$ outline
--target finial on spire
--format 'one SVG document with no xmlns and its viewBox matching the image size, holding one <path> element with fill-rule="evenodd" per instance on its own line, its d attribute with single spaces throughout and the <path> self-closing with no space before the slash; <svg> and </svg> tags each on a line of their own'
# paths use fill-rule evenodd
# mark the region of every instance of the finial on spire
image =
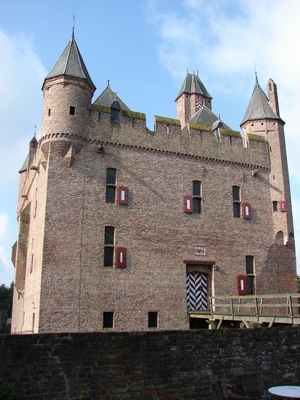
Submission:
<svg viewBox="0 0 300 400">
<path fill-rule="evenodd" d="M 35 125 L 34 138 L 36 138 L 36 125 Z"/>
<path fill-rule="evenodd" d="M 187 76 L 188 74 L 188 68 L 187 66 L 186 70 Z"/>
<path fill-rule="evenodd" d="M 254 61 L 254 63 L 255 77 L 257 83 L 258 81 L 257 72 L 256 68 L 256 64 Z"/>
<path fill-rule="evenodd" d="M 72 39 L 74 39 L 74 35 L 75 25 L 75 15 L 73 15 L 72 19 L 73 19 L 72 34 Z"/>
<path fill-rule="evenodd" d="M 111 86 L 110 85 L 110 80 L 108 78 L 107 83 L 107 87 Z"/>
</svg>

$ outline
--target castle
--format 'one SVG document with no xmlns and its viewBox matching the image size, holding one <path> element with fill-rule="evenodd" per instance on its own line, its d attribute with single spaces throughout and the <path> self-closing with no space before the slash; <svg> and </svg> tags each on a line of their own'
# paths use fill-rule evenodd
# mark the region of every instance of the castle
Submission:
<svg viewBox="0 0 300 400">
<path fill-rule="evenodd" d="M 34 138 L 30 141 L 28 155 L 21 169 L 17 213 L 19 231 L 12 255 L 15 271 L 15 284 L 11 333 L 83 332 L 108 330 L 129 331 L 188 329 L 191 325 L 190 310 L 207 310 L 209 296 L 285 293 L 297 293 L 293 221 L 283 121 L 280 117 L 276 84 L 268 80 L 268 98 L 264 93 L 257 80 L 241 126 L 242 133 L 233 130 L 212 111 L 212 98 L 197 74 L 187 73 L 176 99 L 176 119 L 155 116 L 154 131 L 147 129 L 145 114 L 131 110 L 109 85 L 92 104 L 95 88 L 73 36 L 41 87 L 44 97 L 40 140 Z"/>
</svg>

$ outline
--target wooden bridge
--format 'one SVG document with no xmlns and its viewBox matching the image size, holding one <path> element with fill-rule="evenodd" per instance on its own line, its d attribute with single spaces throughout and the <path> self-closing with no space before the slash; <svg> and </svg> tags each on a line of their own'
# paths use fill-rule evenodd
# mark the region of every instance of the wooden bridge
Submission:
<svg viewBox="0 0 300 400">
<path fill-rule="evenodd" d="M 280 324 L 289 325 L 300 325 L 300 293 L 295 294 L 279 294 L 257 295 L 233 296 L 215 296 L 209 297 L 210 306 L 208 310 L 204 310 L 198 311 L 188 310 L 189 318 L 198 318 L 205 319 L 211 329 L 218 329 L 223 326 L 238 327 L 244 327 L 248 328 L 265 326 L 270 327 Z"/>
</svg>

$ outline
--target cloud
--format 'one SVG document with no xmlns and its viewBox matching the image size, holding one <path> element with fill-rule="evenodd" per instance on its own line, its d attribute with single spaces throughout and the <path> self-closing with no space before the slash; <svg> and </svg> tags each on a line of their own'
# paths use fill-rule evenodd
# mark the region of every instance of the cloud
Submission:
<svg viewBox="0 0 300 400">
<path fill-rule="evenodd" d="M 4 247 L 0 246 L 0 285 L 4 284 L 7 286 L 9 286 L 13 280 L 11 264 L 10 261 L 7 256 L 6 251 Z"/>
<path fill-rule="evenodd" d="M 0 83 L 1 87 L 0 108 L 0 138 L 1 142 L 0 155 L 0 162 L 1 170 L 6 172 L 0 176 L 0 187 L 8 189 L 18 186 L 18 171 L 21 167 L 28 150 L 28 143 L 33 136 L 35 131 L 35 125 L 39 126 L 41 118 L 42 94 L 39 95 L 41 87 L 41 83 L 46 75 L 46 70 L 43 66 L 40 60 L 33 50 L 33 41 L 31 37 L 27 37 L 23 34 L 19 33 L 12 35 L 0 29 Z"/>
<path fill-rule="evenodd" d="M 0 29 L 0 85 L 1 89 L 0 104 L 0 171 L 0 237 L 1 241 L 0 250 L 0 284 L 4 283 L 8 285 L 12 282 L 14 270 L 9 256 L 11 248 L 17 237 L 17 224 L 7 217 L 15 213 L 18 191 L 19 176 L 18 172 L 21 167 L 27 155 L 29 142 L 34 134 L 36 124 L 38 132 L 41 118 L 42 100 L 41 83 L 46 75 L 46 70 L 34 50 L 33 39 L 21 33 L 11 34 Z"/>
<path fill-rule="evenodd" d="M 0 212 L 0 239 L 4 238 L 6 236 L 7 232 L 7 228 L 9 220 L 9 218 L 7 214 L 2 212 Z"/>
</svg>

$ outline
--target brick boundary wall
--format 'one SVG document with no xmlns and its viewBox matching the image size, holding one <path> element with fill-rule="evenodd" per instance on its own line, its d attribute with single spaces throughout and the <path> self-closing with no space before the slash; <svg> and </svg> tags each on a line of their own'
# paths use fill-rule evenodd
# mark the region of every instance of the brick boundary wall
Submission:
<svg viewBox="0 0 300 400">
<path fill-rule="evenodd" d="M 274 328 L 170 331 L 119 333 L 112 332 L 100 333 L 41 334 L 33 335 L 0 335 L 0 378 L 5 378 L 10 383 L 16 386 L 20 399 L 79 399 L 83 400 L 156 399 L 168 400 L 179 399 L 217 399 L 211 387 L 214 380 L 221 379 L 225 390 L 229 389 L 238 394 L 243 394 L 238 379 L 238 374 L 256 371 L 264 399 L 276 399 L 266 391 L 271 386 L 284 384 L 293 385 L 300 385 L 300 327 L 274 327 Z"/>
</svg>

